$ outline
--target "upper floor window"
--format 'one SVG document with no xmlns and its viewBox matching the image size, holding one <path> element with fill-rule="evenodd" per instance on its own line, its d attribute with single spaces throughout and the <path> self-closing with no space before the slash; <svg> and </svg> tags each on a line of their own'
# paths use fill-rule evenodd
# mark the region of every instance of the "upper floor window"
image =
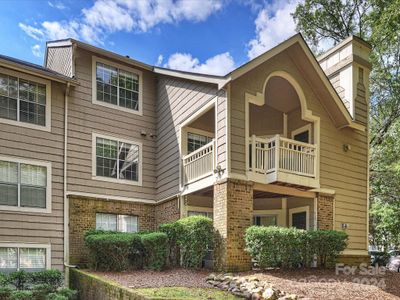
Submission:
<svg viewBox="0 0 400 300">
<path fill-rule="evenodd" d="M 212 141 L 212 138 L 207 136 L 198 134 L 192 133 L 189 132 L 187 135 L 187 149 L 188 153 L 190 153 L 198 149 Z"/>
<path fill-rule="evenodd" d="M 50 209 L 49 204 L 50 198 L 48 193 L 50 190 L 48 185 L 49 167 L 46 163 L 46 165 L 32 164 L 28 162 L 16 160 L 0 160 L 0 209 L 11 210 L 41 211 Z"/>
<path fill-rule="evenodd" d="M 99 58 L 94 58 L 93 63 L 95 75 L 93 98 L 94 103 L 120 109 L 131 112 L 140 114 L 142 110 L 141 103 L 141 72 L 136 70 L 110 63 Z"/>
<path fill-rule="evenodd" d="M 95 134 L 94 136 L 95 158 L 93 174 L 97 179 L 116 181 L 140 185 L 141 183 L 141 144 L 136 142 L 131 142 Z"/>
<path fill-rule="evenodd" d="M 49 129 L 49 107 L 49 83 L 44 80 L 36 79 L 32 76 L 20 74 L 13 71 L 8 71 L 0 68 L 0 116 L 1 122 L 42 129 Z"/>
</svg>

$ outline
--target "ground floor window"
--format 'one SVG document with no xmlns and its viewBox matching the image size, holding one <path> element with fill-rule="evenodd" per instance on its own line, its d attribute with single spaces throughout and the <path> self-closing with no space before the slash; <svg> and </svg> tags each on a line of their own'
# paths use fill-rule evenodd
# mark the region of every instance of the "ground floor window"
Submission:
<svg viewBox="0 0 400 300">
<path fill-rule="evenodd" d="M 49 267 L 48 264 L 48 257 L 50 253 L 49 247 L 45 247 L 29 245 L 16 245 L 10 244 L 4 245 L 0 244 L 0 272 L 11 272 L 19 270 L 31 271 L 30 272 L 43 270 Z"/>
<path fill-rule="evenodd" d="M 202 216 L 209 217 L 207 218 L 213 219 L 213 214 L 212 212 L 200 211 L 188 211 L 188 216 Z"/>
<path fill-rule="evenodd" d="M 289 219 L 289 223 L 290 227 L 294 227 L 298 229 L 302 229 L 307 230 L 309 229 L 309 207 L 307 206 L 308 207 L 304 207 L 294 208 L 289 210 L 289 214 L 290 218 Z"/>
<path fill-rule="evenodd" d="M 275 215 L 264 215 L 260 216 L 254 216 L 253 219 L 253 224 L 259 226 L 277 226 L 277 216 Z"/>
<path fill-rule="evenodd" d="M 138 217 L 129 215 L 123 215 L 104 213 L 96 213 L 96 229 L 101 230 L 115 231 L 126 232 L 138 232 Z"/>
</svg>

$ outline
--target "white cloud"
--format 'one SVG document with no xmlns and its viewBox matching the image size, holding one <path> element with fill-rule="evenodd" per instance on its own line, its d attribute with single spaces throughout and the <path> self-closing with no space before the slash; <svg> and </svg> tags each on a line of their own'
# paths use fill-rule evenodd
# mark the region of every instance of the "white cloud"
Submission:
<svg viewBox="0 0 400 300">
<path fill-rule="evenodd" d="M 296 33 L 295 30 L 295 24 L 292 16 L 291 16 L 300 0 L 290 0 L 286 2 L 275 0 L 275 1 L 267 5 L 261 10 L 259 12 L 255 21 L 256 29 L 256 37 L 250 41 L 248 45 L 249 47 L 247 55 L 251 59 L 252 59 L 278 44 Z"/>
<path fill-rule="evenodd" d="M 192 72 L 199 73 L 217 75 L 225 75 L 234 69 L 235 65 L 234 61 L 232 57 L 229 52 L 227 52 L 220 54 L 216 55 L 208 59 L 204 63 L 200 63 L 199 58 L 194 58 L 191 54 L 183 53 L 176 53 L 170 56 L 167 63 L 163 65 L 165 67 L 173 69 Z"/>
<path fill-rule="evenodd" d="M 60 9 L 58 10 L 63 10 L 67 8 L 63 3 L 56 1 L 58 2 L 54 2 L 48 1 L 48 5 L 53 8 Z"/>
<path fill-rule="evenodd" d="M 39 57 L 42 55 L 41 48 L 39 44 L 36 44 L 32 46 L 31 49 L 34 56 Z"/>
<path fill-rule="evenodd" d="M 79 38 L 92 43 L 102 43 L 102 41 L 108 34 L 118 31 L 134 31 L 145 32 L 162 23 L 176 23 L 184 20 L 195 22 L 203 21 L 211 15 L 222 8 L 224 0 L 150 0 L 146 1 L 140 0 L 96 0 L 91 7 L 82 9 L 82 16 L 71 20 L 53 21 L 46 21 L 36 27 L 21 23 L 19 24 L 20 28 L 24 31 L 31 37 L 37 40 L 54 39 L 60 39 L 70 37 Z M 56 7 L 56 2 L 48 2 L 49 6 Z"/>
<path fill-rule="evenodd" d="M 157 59 L 156 66 L 161 66 L 164 58 L 163 55 L 160 54 Z"/>
</svg>

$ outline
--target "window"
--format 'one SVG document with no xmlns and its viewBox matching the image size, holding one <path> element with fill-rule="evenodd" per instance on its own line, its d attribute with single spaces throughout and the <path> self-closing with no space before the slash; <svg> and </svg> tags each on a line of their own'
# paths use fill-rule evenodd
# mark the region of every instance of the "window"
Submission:
<svg viewBox="0 0 400 300">
<path fill-rule="evenodd" d="M 309 206 L 304 206 L 306 207 L 300 207 L 289 209 L 289 225 L 290 227 L 294 227 L 300 229 L 308 230 L 309 228 L 309 210 L 310 212 Z"/>
<path fill-rule="evenodd" d="M 137 184 L 141 184 L 140 172 L 141 170 L 141 144 L 137 143 L 119 140 L 94 134 L 95 146 L 95 170 L 94 175 L 96 179 L 103 178 L 112 180 L 123 181 L 127 183 Z"/>
<path fill-rule="evenodd" d="M 126 232 L 138 232 L 138 216 L 121 215 L 104 213 L 96 213 L 96 229 L 101 230 L 115 231 Z"/>
<path fill-rule="evenodd" d="M 97 104 L 108 106 L 136 113 L 141 113 L 142 110 L 141 105 L 141 72 L 133 69 L 108 62 L 99 58 L 93 57 L 93 72 L 95 75 L 95 79 L 93 79 L 93 102 Z"/>
<path fill-rule="evenodd" d="M 0 244 L 0 271 L 5 272 L 10 272 L 18 270 L 33 271 L 38 271 L 43 270 L 50 267 L 50 245 L 46 245 L 22 244 L 21 245 L 15 244 Z"/>
<path fill-rule="evenodd" d="M 188 140 L 187 149 L 188 153 L 190 153 L 198 149 L 212 141 L 212 138 L 210 137 L 198 134 L 190 133 L 190 131 L 187 135 L 187 142 Z"/>
<path fill-rule="evenodd" d="M 292 131 L 291 135 L 293 140 L 305 143 L 311 143 L 311 124 L 307 124 L 307 125 Z"/>
<path fill-rule="evenodd" d="M 19 126 L 25 124 L 33 127 L 37 126 L 42 129 L 45 128 L 49 130 L 48 124 L 51 120 L 47 120 L 49 111 L 49 105 L 47 102 L 50 88 L 49 84 L 45 81 L 37 79 L 36 81 L 27 75 L 22 77 L 14 72 L 1 72 L 5 69 L 0 69 L 0 118 L 6 123 L 18 122 Z"/>
<path fill-rule="evenodd" d="M 50 197 L 48 194 L 51 190 L 49 187 L 49 178 L 50 166 L 48 163 L 38 164 L 34 164 L 22 160 L 6 159 L 0 159 L 0 205 L 2 209 L 21 210 L 49 210 Z"/>
<path fill-rule="evenodd" d="M 277 226 L 277 216 L 275 215 L 266 215 L 262 216 L 254 216 L 253 219 L 253 224 L 259 226 Z"/>
<path fill-rule="evenodd" d="M 213 219 L 213 212 L 199 211 L 188 211 L 188 216 L 202 216 L 207 217 L 211 219 Z"/>
</svg>

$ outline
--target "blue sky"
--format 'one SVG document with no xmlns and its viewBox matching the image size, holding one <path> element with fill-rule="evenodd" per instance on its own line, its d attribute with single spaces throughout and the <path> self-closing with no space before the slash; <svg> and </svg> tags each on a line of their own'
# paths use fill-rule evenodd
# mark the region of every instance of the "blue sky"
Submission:
<svg viewBox="0 0 400 300">
<path fill-rule="evenodd" d="M 84 1 L 64 0 L 2 0 L 0 35 L 2 39 L 0 46 L 0 53 L 36 63 L 42 64 L 46 41 L 71 37 L 122 54 L 149 64 L 195 72 L 224 75 L 232 69 L 244 63 L 272 47 L 295 33 L 295 28 L 291 14 L 299 0 L 270 0 L 266 1 L 246 0 L 101 0 Z"/>
</svg>

